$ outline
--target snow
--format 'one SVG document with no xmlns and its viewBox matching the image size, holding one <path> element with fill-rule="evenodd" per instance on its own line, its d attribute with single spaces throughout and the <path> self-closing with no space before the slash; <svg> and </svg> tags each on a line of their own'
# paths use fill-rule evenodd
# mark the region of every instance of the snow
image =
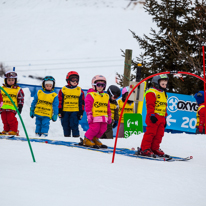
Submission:
<svg viewBox="0 0 206 206">
<path fill-rule="evenodd" d="M 31 143 L 36 161 L 34 164 L 27 142 L 0 140 L 0 195 L 0 206 L 33 206 L 96 205 L 116 205 L 120 206 L 131 205 L 139 205 L 144 206 L 151 205 L 166 206 L 192 205 L 204 206 L 206 201 L 205 190 L 206 180 L 205 176 L 206 170 L 205 150 L 206 140 L 205 135 L 171 134 L 166 132 L 160 147 L 168 154 L 184 157 L 191 155 L 195 158 L 187 162 L 162 162 L 138 159 L 117 155 L 112 165 L 112 155 L 93 151 L 41 143 Z M 155 27 L 152 22 L 151 17 L 146 14 L 141 5 L 132 6 L 125 9 L 129 2 L 121 0 L 117 1 L 106 0 L 102 1 L 88 0 L 69 1 L 45 0 L 23 0 L 9 1 L 0 1 L 0 48 L 1 61 L 11 70 L 14 65 L 19 76 L 19 82 L 28 84 L 41 85 L 40 81 L 28 78 L 28 75 L 44 76 L 49 74 L 56 78 L 57 86 L 64 86 L 66 73 L 73 69 L 80 73 L 80 85 L 84 90 L 90 87 L 91 78 L 98 73 L 106 76 L 108 80 L 108 85 L 115 84 L 115 72 L 123 73 L 124 59 L 121 55 L 120 49 L 133 49 L 133 58 L 141 52 L 128 29 L 135 31 L 139 35 L 148 34 L 151 27 Z M 29 117 L 29 111 L 32 100 L 29 89 L 24 89 L 25 97 L 25 105 L 21 114 L 29 136 L 34 138 L 35 120 Z M 62 128 L 59 120 L 51 123 L 48 139 L 52 139 L 79 142 L 76 138 L 64 138 Z M 143 134 L 126 139 L 118 138 L 117 147 L 132 148 L 140 145 Z M 115 139 L 109 140 L 103 139 L 103 143 L 109 146 L 114 146 Z M 25 137 L 23 129 L 19 119 L 19 126 L 20 134 Z M 81 137 L 85 134 L 80 128 Z M 0 84 L 4 80 L 0 78 Z"/>
</svg>

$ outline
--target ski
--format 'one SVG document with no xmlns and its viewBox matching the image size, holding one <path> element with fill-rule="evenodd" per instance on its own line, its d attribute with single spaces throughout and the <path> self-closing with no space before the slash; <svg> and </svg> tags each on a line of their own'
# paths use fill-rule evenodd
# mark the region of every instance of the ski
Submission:
<svg viewBox="0 0 206 206">
<path fill-rule="evenodd" d="M 138 158 L 142 159 L 146 159 L 160 161 L 166 161 L 170 162 L 177 161 L 187 161 L 193 159 L 193 157 L 192 156 L 184 157 L 186 158 L 181 157 L 171 156 L 166 154 L 162 157 L 161 157 L 157 155 L 155 156 L 157 157 L 154 157 L 144 156 L 140 154 L 140 149 L 138 146 L 137 151 L 135 151 L 134 156 L 136 156 Z"/>
<path fill-rule="evenodd" d="M 30 142 L 40 143 L 44 143 L 52 145 L 60 145 L 69 147 L 74 148 L 79 148 L 87 150 L 96 151 L 104 153 L 112 154 L 114 149 L 113 147 L 101 148 L 87 147 L 83 145 L 81 145 L 82 140 L 80 138 L 80 143 L 74 142 L 64 141 L 54 140 L 43 138 L 29 138 Z M 186 157 L 186 158 L 171 156 L 168 157 L 170 158 L 164 157 L 158 157 L 154 158 L 135 154 L 137 151 L 132 150 L 134 149 L 122 148 L 116 148 L 116 154 L 122 155 L 134 158 L 146 159 L 150 160 L 161 161 L 169 162 L 178 161 L 187 161 L 192 159 L 192 156 Z M 15 141 L 27 141 L 27 139 L 26 137 L 5 135 L 0 135 L 0 139 L 3 139 Z"/>
<path fill-rule="evenodd" d="M 10 135 L 0 134 L 0 137 L 3 139 L 12 138 L 16 136 L 14 135 Z"/>
</svg>

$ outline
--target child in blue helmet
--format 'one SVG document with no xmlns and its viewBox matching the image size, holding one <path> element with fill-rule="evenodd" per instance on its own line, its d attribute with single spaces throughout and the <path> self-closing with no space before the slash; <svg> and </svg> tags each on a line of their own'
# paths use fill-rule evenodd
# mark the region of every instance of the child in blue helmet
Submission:
<svg viewBox="0 0 206 206">
<path fill-rule="evenodd" d="M 34 97 L 34 99 L 31 105 L 30 112 L 30 116 L 32 119 L 35 115 L 36 117 L 36 128 L 35 132 L 38 136 L 42 136 L 44 137 L 48 136 L 49 127 L 51 118 L 54 123 L 57 119 L 58 113 L 58 108 L 59 102 L 58 98 L 57 93 L 54 92 L 55 83 L 55 79 L 51 76 L 45 76 L 43 80 L 42 85 L 42 89 L 40 89 Z"/>
<path fill-rule="evenodd" d="M 198 105 L 197 116 L 196 132 L 196 134 L 205 134 L 205 111 L 204 96 L 204 91 L 200 91 L 198 92 L 194 95 L 194 99 L 195 98 Z"/>
</svg>

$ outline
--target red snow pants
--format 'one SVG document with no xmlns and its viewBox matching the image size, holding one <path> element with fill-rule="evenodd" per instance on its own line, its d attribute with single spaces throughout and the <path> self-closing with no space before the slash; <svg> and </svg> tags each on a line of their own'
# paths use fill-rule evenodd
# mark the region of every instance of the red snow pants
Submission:
<svg viewBox="0 0 206 206">
<path fill-rule="evenodd" d="M 15 113 L 10 111 L 2 111 L 1 116 L 1 117 L 3 124 L 3 129 L 8 132 L 8 131 L 12 131 L 17 132 L 18 126 L 18 122 L 16 116 L 15 118 Z"/>
<path fill-rule="evenodd" d="M 147 128 L 146 126 L 146 131 L 144 134 L 141 145 L 141 150 L 143 151 L 147 149 L 156 150 L 158 150 L 162 141 L 163 135 L 164 137 L 164 132 L 166 120 L 164 116 L 160 116 L 157 114 L 155 114 L 155 115 L 158 120 L 156 123 L 152 123 L 150 119 L 150 116 L 147 115 L 146 120 Z"/>
</svg>

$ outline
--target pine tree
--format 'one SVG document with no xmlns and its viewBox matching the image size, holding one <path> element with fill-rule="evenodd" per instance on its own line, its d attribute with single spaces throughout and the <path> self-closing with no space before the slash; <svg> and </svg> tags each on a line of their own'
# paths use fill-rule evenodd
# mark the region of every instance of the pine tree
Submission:
<svg viewBox="0 0 206 206">
<path fill-rule="evenodd" d="M 154 21 L 157 25 L 158 31 L 151 29 L 150 36 L 144 34 L 143 39 L 132 31 L 133 36 L 139 44 L 140 48 L 145 51 L 133 61 L 133 70 L 135 70 L 138 63 L 143 64 L 142 73 L 142 79 L 153 74 L 166 71 L 174 71 L 172 70 L 185 71 L 195 73 L 198 75 L 202 74 L 202 57 L 200 45 L 205 43 L 206 26 L 204 21 L 206 16 L 204 9 L 204 5 L 200 5 L 197 1 L 192 5 L 190 0 L 163 0 L 159 3 L 155 0 L 146 0 L 144 8 L 148 14 L 152 16 Z M 168 87 L 170 92 L 177 92 L 183 94 L 193 94 L 203 88 L 203 83 L 192 76 L 184 76 L 184 81 L 173 77 L 172 75 L 169 75 L 170 78 Z M 201 9 L 197 9 L 197 6 L 201 6 Z M 135 78 L 132 75 L 131 78 Z"/>
</svg>

